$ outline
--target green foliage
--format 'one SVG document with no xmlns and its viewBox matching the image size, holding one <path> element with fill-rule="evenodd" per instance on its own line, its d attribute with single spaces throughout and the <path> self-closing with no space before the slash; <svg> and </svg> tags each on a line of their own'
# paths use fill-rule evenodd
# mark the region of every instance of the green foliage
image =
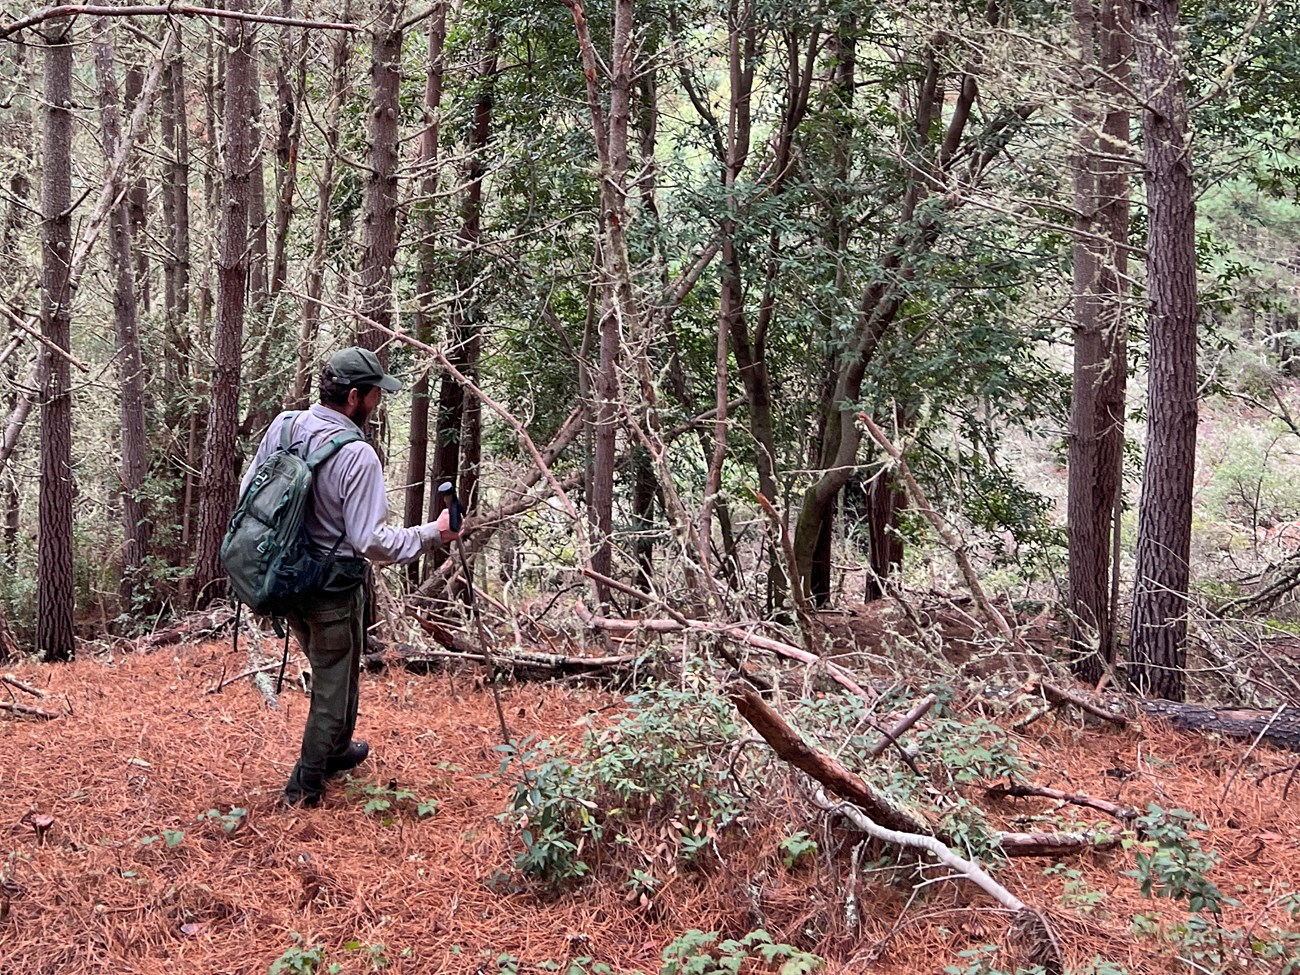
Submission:
<svg viewBox="0 0 1300 975">
<path fill-rule="evenodd" d="M 760 963 L 768 970 L 776 970 L 781 975 L 805 975 L 819 970 L 823 963 L 818 956 L 801 951 L 787 944 L 776 944 L 765 930 L 757 929 L 739 939 L 720 940 L 720 933 L 690 929 L 664 949 L 661 975 L 737 975 L 750 964 Z"/>
<path fill-rule="evenodd" d="M 318 967 L 324 963 L 326 955 L 324 945 L 307 946 L 299 933 L 293 932 L 292 936 L 296 944 L 286 948 L 279 958 L 272 962 L 268 969 L 268 975 L 314 975 Z"/>
<path fill-rule="evenodd" d="M 1217 855 L 1203 850 L 1190 831 L 1205 831 L 1207 827 L 1184 809 L 1165 809 L 1152 803 L 1137 824 L 1138 834 L 1146 838 L 1143 847 L 1135 856 L 1136 870 L 1128 873 L 1137 878 L 1143 895 L 1186 901 L 1190 911 L 1220 914 L 1225 903 L 1237 903 L 1225 896 L 1207 876 L 1218 862 Z"/>
<path fill-rule="evenodd" d="M 197 817 L 200 822 L 207 820 L 219 824 L 225 833 L 231 834 L 242 824 L 247 814 L 247 810 L 240 807 L 234 807 L 223 813 L 220 809 L 214 808 L 202 813 Z"/>
<path fill-rule="evenodd" d="M 518 747 L 526 748 L 521 758 L 528 775 L 515 782 L 510 807 L 501 819 L 520 825 L 524 849 L 514 862 L 519 870 L 559 887 L 584 877 L 590 869 L 580 851 L 596 851 L 602 843 L 633 844 L 628 825 L 639 822 L 666 824 L 677 834 L 678 855 L 685 863 L 698 858 L 708 846 L 714 833 L 733 822 L 744 806 L 736 771 L 726 761 L 727 752 L 739 733 L 731 703 L 708 687 L 707 674 L 690 674 L 686 688 L 658 686 L 626 698 L 631 709 L 607 728 L 588 731 L 574 759 L 557 754 L 555 743 L 530 743 L 503 749 L 501 774 L 509 773 Z"/>
<path fill-rule="evenodd" d="M 350 789 L 350 794 L 363 796 L 365 800 L 362 806 L 363 813 L 368 816 L 381 815 L 384 826 L 393 823 L 392 814 L 404 808 L 413 808 L 417 817 L 422 818 L 436 814 L 438 806 L 437 800 L 420 800 L 414 791 L 400 786 L 394 781 L 383 783 L 354 784 Z"/>
<path fill-rule="evenodd" d="M 818 849 L 818 843 L 805 831 L 798 831 L 780 842 L 779 848 L 782 855 L 782 861 L 787 870 L 792 870 L 803 858 L 815 856 Z"/>
<path fill-rule="evenodd" d="M 185 839 L 185 834 L 183 830 L 164 829 L 161 834 L 148 835 L 141 838 L 139 842 L 142 847 L 153 846 L 161 841 L 167 849 L 173 849 L 179 846 Z"/>
<path fill-rule="evenodd" d="M 1017 967 L 1011 973 L 995 966 L 995 962 L 1000 948 L 991 944 L 984 944 L 959 951 L 958 956 L 964 963 L 947 966 L 943 970 L 946 975 L 1045 975 L 1045 969 L 1040 966 L 1025 968 Z"/>
</svg>

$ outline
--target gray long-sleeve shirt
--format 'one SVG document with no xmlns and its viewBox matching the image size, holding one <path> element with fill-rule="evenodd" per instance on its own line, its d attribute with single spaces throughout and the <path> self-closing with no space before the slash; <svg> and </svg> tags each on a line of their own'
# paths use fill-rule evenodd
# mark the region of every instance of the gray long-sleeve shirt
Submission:
<svg viewBox="0 0 1300 975">
<path fill-rule="evenodd" d="M 312 542 L 328 551 L 338 542 L 337 557 L 362 556 L 374 562 L 399 563 L 414 559 L 441 542 L 439 530 L 432 523 L 405 528 L 387 526 L 388 506 L 382 469 L 376 452 L 368 442 L 358 441 L 346 445 L 316 469 L 313 479 L 313 498 L 305 516 L 305 527 Z M 295 417 L 292 442 L 302 457 L 328 442 L 330 438 L 344 432 L 360 430 L 346 415 L 317 403 Z M 287 415 L 283 412 L 271 423 L 241 483 L 241 496 L 257 467 L 280 447 L 282 425 Z"/>
</svg>

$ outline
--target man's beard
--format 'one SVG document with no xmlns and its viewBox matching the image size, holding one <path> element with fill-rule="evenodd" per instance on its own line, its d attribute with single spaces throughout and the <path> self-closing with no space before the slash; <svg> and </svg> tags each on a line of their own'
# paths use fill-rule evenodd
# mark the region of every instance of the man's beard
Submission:
<svg viewBox="0 0 1300 975">
<path fill-rule="evenodd" d="M 350 411 L 345 411 L 345 415 L 359 428 L 363 429 L 370 418 L 373 411 L 367 410 L 363 402 L 358 402 L 355 408 Z"/>
</svg>

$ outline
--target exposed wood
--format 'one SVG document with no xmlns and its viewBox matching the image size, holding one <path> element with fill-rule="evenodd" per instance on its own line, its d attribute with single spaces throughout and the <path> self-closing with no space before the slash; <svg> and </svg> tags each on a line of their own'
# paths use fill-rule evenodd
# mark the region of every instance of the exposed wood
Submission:
<svg viewBox="0 0 1300 975">
<path fill-rule="evenodd" d="M 1078 694 L 1067 691 L 1048 682 L 1039 680 L 1033 683 L 1029 689 L 1030 693 L 1040 693 L 1050 704 L 1049 708 L 1037 712 L 1015 724 L 1015 730 L 1020 731 L 1038 718 L 1063 705 L 1072 705 L 1102 720 L 1116 724 L 1124 728 L 1128 728 L 1131 722 L 1122 714 L 1116 713 L 1090 701 Z"/>
<path fill-rule="evenodd" d="M 8 685 L 37 697 L 44 698 L 46 693 L 18 679 L 12 674 L 7 673 L 0 676 L 0 683 Z"/>
<path fill-rule="evenodd" d="M 279 660 L 250 667 L 233 676 L 219 680 L 217 684 L 207 690 L 205 694 L 213 694 L 218 693 L 226 687 L 246 677 L 269 672 L 278 669 L 280 665 Z"/>
<path fill-rule="evenodd" d="M 1111 834 L 1044 833 L 999 832 L 997 836 L 999 850 L 1006 856 L 1011 858 L 1058 857 L 1076 854 L 1086 851 L 1105 851 L 1119 846 L 1120 838 Z"/>
</svg>

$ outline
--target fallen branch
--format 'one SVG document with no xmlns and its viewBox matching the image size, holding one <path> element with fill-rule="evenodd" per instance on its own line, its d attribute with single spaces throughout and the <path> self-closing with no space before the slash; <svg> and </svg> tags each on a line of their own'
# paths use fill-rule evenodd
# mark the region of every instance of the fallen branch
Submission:
<svg viewBox="0 0 1300 975">
<path fill-rule="evenodd" d="M 1105 833 L 1090 834 L 1061 832 L 1043 833 L 1000 832 L 996 834 L 999 850 L 1008 858 L 1057 857 L 1080 853 L 1086 850 L 1103 851 L 1117 847 L 1121 841 L 1119 837 Z"/>
<path fill-rule="evenodd" d="M 1013 731 L 1022 732 L 1038 719 L 1067 704 L 1074 706 L 1098 718 L 1118 725 L 1123 728 L 1129 728 L 1130 722 L 1125 716 L 1110 711 L 1080 696 L 1039 679 L 1029 685 L 1028 693 L 1041 693 L 1042 697 L 1048 701 L 1048 705 L 1032 712 L 1013 726 Z"/>
<path fill-rule="evenodd" d="M 0 682 L 11 686 L 37 697 L 42 698 L 46 696 L 45 692 L 26 683 L 17 679 L 14 675 L 6 673 L 0 676 Z"/>
<path fill-rule="evenodd" d="M 924 716 L 937 701 L 937 697 L 933 694 L 929 694 L 918 702 L 900 721 L 887 731 L 882 732 L 884 736 L 881 741 L 876 743 L 867 753 L 869 757 L 876 758 L 892 745 L 898 745 L 897 739 L 915 724 L 920 718 Z"/>
<path fill-rule="evenodd" d="M 893 459 L 918 510 L 931 524 L 947 548 L 952 552 L 969 590 L 984 616 L 1008 642 L 1016 643 L 1016 637 L 1006 619 L 988 598 L 969 559 L 965 542 L 950 529 L 945 521 L 930 504 L 911 472 L 900 449 L 894 445 L 867 413 L 858 413 L 859 420 L 882 449 Z"/>
<path fill-rule="evenodd" d="M 53 720 L 61 716 L 57 713 L 48 711 L 15 702 L 0 701 L 0 711 L 7 711 L 15 714 L 37 718 L 41 720 Z"/>
<path fill-rule="evenodd" d="M 888 828 L 875 822 L 860 810 L 847 803 L 832 804 L 821 791 L 814 799 L 820 807 L 843 816 L 859 829 L 876 839 L 903 847 L 925 851 L 983 891 L 1014 914 L 1012 929 L 1026 944 L 1024 948 L 1025 960 L 1029 966 L 1039 966 L 1048 971 L 1062 971 L 1062 953 L 1059 939 L 1044 914 L 1027 906 L 976 863 L 962 857 L 934 836 Z"/>
<path fill-rule="evenodd" d="M 986 791 L 986 796 L 995 799 L 1007 797 L 1040 797 L 1094 809 L 1126 823 L 1132 822 L 1139 814 L 1137 810 L 1108 801 L 1080 794 L 1073 794 L 1046 787 L 1021 784 L 1009 784 L 990 787 Z"/>
<path fill-rule="evenodd" d="M 829 677 L 842 687 L 868 702 L 874 702 L 878 696 L 864 689 L 846 669 L 806 650 L 750 632 L 739 626 L 684 618 L 668 619 L 629 620 L 595 616 L 580 602 L 575 604 L 575 612 L 587 626 L 612 632 L 635 632 L 644 630 L 654 632 L 672 632 L 686 630 L 723 635 L 735 641 L 810 665 L 824 668 Z"/>
<path fill-rule="evenodd" d="M 207 690 L 205 694 L 213 694 L 218 693 L 228 686 L 244 678 L 278 669 L 280 661 L 273 661 L 268 663 L 251 667 L 231 677 L 222 679 L 215 685 Z"/>
<path fill-rule="evenodd" d="M 812 777 L 832 793 L 860 807 L 875 823 L 907 833 L 933 836 L 935 828 L 919 814 L 903 808 L 832 758 L 810 747 L 782 716 L 767 704 L 752 689 L 730 695 L 741 716 L 756 730 L 781 758 Z"/>
<path fill-rule="evenodd" d="M 540 669 L 561 674 L 582 674 L 616 669 L 633 665 L 637 659 L 635 655 L 625 655 L 594 657 L 581 657 L 525 651 L 517 651 L 510 653 L 494 653 L 497 670 L 503 672 L 521 669 Z M 431 664 L 441 662 L 459 662 L 483 665 L 483 656 L 480 650 L 465 651 L 454 649 L 437 650 L 399 643 L 383 644 L 386 651 L 393 652 L 403 664 Z"/>
</svg>

